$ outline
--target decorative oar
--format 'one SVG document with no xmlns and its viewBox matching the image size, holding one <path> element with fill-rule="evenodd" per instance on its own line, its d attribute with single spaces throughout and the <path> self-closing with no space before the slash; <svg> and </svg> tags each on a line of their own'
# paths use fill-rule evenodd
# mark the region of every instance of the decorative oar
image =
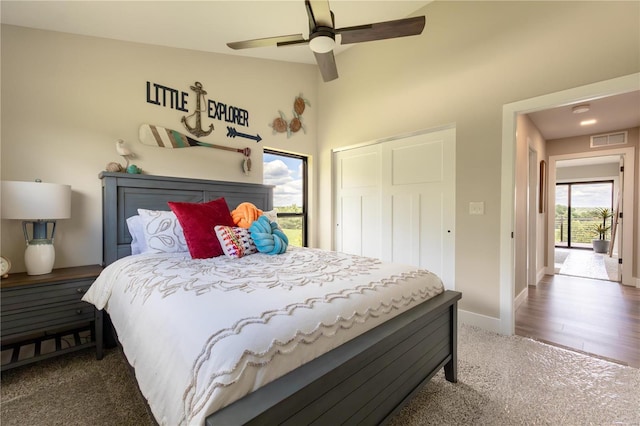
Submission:
<svg viewBox="0 0 640 426">
<path fill-rule="evenodd" d="M 199 141 L 177 131 L 159 126 L 145 124 L 141 124 L 139 131 L 139 138 L 141 142 L 146 145 L 155 146 L 166 148 L 183 148 L 201 146 L 241 153 L 244 155 L 243 170 L 247 175 L 251 169 L 250 148 L 236 148 L 212 144 Z"/>
</svg>

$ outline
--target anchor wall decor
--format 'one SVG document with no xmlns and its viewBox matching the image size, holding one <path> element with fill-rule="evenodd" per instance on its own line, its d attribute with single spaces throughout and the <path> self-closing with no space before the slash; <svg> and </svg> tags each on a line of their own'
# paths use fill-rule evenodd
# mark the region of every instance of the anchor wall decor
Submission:
<svg viewBox="0 0 640 426">
<path fill-rule="evenodd" d="M 214 129 L 213 123 L 209 125 L 209 130 L 202 129 L 201 118 L 201 114 L 203 110 L 201 107 L 201 99 L 204 100 L 204 97 L 207 93 L 200 82 L 195 82 L 195 85 L 190 87 L 196 94 L 196 107 L 194 112 L 188 116 L 182 116 L 181 121 L 187 130 L 192 134 L 198 137 L 206 136 L 210 134 Z M 190 126 L 187 120 L 195 115 L 195 126 Z"/>
</svg>

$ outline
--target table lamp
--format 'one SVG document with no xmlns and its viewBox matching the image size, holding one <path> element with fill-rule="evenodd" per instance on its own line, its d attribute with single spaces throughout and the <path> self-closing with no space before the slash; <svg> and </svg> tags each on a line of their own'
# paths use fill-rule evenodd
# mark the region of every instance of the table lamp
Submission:
<svg viewBox="0 0 640 426">
<path fill-rule="evenodd" d="M 0 216 L 4 219 L 18 219 L 23 220 L 22 225 L 26 243 L 25 258 L 26 271 L 28 275 L 37 275 L 46 274 L 52 271 L 55 259 L 55 252 L 53 244 L 56 224 L 56 219 L 65 219 L 70 218 L 71 202 L 71 187 L 67 185 L 48 183 L 43 183 L 38 178 L 35 182 L 15 181 L 1 181 L 1 191 Z M 31 223 L 32 233 L 33 238 L 29 239 L 28 228 Z M 48 237 L 49 224 L 51 224 L 51 237 Z"/>
</svg>

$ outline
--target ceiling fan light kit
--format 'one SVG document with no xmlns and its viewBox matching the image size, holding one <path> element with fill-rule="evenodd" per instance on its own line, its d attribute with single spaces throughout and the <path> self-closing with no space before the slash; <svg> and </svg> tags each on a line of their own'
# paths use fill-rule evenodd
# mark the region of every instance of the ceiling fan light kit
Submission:
<svg viewBox="0 0 640 426">
<path fill-rule="evenodd" d="M 328 29 L 321 29 L 314 33 L 310 35 L 309 46 L 312 51 L 316 53 L 326 53 L 332 51 L 336 45 L 335 40 L 335 36 L 333 32 Z"/>
<path fill-rule="evenodd" d="M 305 5 L 309 21 L 309 40 L 304 39 L 301 34 L 272 37 L 227 43 L 227 46 L 233 49 L 240 49 L 273 46 L 285 46 L 297 44 L 308 44 L 314 55 L 324 81 L 328 82 L 337 78 L 338 74 L 333 51 L 336 45 L 335 34 L 341 34 L 340 44 L 349 44 L 409 36 L 422 34 L 425 24 L 425 17 L 421 16 L 384 22 L 356 26 L 336 29 L 334 15 L 330 8 L 327 0 L 305 0 Z"/>
</svg>

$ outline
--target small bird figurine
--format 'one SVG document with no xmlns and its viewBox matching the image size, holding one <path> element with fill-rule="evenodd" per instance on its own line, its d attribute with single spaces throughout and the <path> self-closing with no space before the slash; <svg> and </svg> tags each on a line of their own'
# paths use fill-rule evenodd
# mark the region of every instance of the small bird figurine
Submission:
<svg viewBox="0 0 640 426">
<path fill-rule="evenodd" d="M 129 166 L 129 157 L 134 157 L 134 155 L 132 151 L 123 145 L 125 144 L 124 140 L 120 139 L 119 138 L 116 142 L 116 149 L 117 153 L 125 159 L 126 163 L 126 164 L 123 168 L 125 171 Z"/>
</svg>

